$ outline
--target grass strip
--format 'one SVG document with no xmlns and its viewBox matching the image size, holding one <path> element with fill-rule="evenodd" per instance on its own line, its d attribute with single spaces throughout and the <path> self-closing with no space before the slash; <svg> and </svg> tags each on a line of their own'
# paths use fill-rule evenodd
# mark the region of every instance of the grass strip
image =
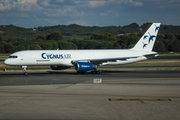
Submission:
<svg viewBox="0 0 180 120">
<path fill-rule="evenodd" d="M 157 71 L 168 70 L 180 70 L 180 68 L 133 68 L 135 69 L 131 68 L 129 69 L 97 69 L 100 71 L 145 71 L 143 70 L 148 71 L 148 70 L 152 71 L 156 71 L 157 69 Z M 27 72 L 64 72 L 67 71 L 65 72 L 72 71 L 77 72 L 73 69 L 68 69 L 66 70 L 27 70 Z M 6 72 L 22 72 L 23 74 L 23 70 L 6 70 Z M 4 72 L 2 71 L 4 70 L 0 71 L 0 73 Z"/>
</svg>

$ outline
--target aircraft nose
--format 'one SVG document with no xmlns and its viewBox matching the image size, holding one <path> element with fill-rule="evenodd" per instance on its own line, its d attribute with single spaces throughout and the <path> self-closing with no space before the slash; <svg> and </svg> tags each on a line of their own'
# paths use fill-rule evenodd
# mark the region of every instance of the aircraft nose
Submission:
<svg viewBox="0 0 180 120">
<path fill-rule="evenodd" d="M 10 65 L 11 61 L 12 60 L 7 59 L 3 62 L 5 63 L 3 64 Z"/>
</svg>

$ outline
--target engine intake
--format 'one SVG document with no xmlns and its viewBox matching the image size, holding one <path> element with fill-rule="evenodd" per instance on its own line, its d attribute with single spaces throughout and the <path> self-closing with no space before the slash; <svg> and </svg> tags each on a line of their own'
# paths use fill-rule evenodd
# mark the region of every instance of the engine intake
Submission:
<svg viewBox="0 0 180 120">
<path fill-rule="evenodd" d="M 78 71 L 88 71 L 94 69 L 95 67 L 92 63 L 86 62 L 77 62 L 75 65 L 75 70 Z"/>
</svg>

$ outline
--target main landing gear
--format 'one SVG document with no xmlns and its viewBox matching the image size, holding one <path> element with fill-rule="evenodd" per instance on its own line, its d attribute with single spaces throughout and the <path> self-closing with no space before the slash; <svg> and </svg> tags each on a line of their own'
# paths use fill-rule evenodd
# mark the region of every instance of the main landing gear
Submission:
<svg viewBox="0 0 180 120">
<path fill-rule="evenodd" d="M 25 69 L 23 71 L 25 76 L 27 76 L 27 74 L 26 70 L 27 66 L 23 66 L 21 67 Z"/>
<path fill-rule="evenodd" d="M 94 71 L 91 71 L 91 74 L 100 74 L 100 71 L 97 71 L 97 65 L 94 69 Z"/>
<path fill-rule="evenodd" d="M 91 74 L 100 74 L 100 71 L 91 71 Z M 85 74 L 87 72 L 85 71 L 77 71 L 78 74 Z"/>
<path fill-rule="evenodd" d="M 91 74 L 100 74 L 100 71 L 91 71 Z"/>
</svg>

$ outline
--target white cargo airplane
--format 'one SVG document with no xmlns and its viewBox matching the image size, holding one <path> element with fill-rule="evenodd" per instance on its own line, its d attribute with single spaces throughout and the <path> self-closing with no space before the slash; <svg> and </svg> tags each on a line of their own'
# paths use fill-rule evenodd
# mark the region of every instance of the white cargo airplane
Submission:
<svg viewBox="0 0 180 120">
<path fill-rule="evenodd" d="M 158 52 L 152 52 L 152 51 L 156 38 L 160 25 L 160 23 L 153 23 L 150 27 L 137 43 L 133 48 L 129 49 L 117 49 L 95 50 L 28 50 L 16 52 L 14 53 L 7 59 L 3 62 L 7 65 L 22 66 L 23 69 L 24 67 L 24 75 L 27 75 L 26 68 L 28 66 L 34 66 L 36 65 L 45 66 L 49 65 L 53 70 L 60 70 L 69 68 L 73 66 L 75 66 L 75 70 L 79 73 L 80 73 L 92 70 L 94 70 L 90 72 L 98 74 L 100 72 L 98 71 L 97 70 L 97 66 L 104 65 L 110 65 L 125 64 L 132 63 L 144 60 L 158 56 Z"/>
</svg>

